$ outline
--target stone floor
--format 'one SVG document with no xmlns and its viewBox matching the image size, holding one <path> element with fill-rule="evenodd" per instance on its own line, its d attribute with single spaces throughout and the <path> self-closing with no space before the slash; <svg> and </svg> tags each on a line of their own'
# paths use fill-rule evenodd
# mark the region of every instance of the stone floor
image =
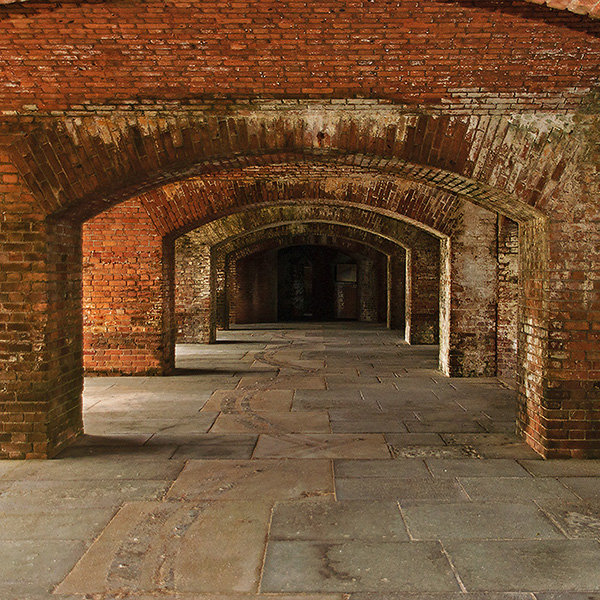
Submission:
<svg viewBox="0 0 600 600">
<path fill-rule="evenodd" d="M 85 383 L 85 437 L 54 461 L 0 462 L 0 600 L 180 599 L 185 600 L 428 600 L 600 600 L 600 461 L 543 461 L 513 435 L 515 397 L 509 385 L 498 380 L 448 380 L 436 371 L 436 347 L 407 347 L 396 334 L 374 326 L 308 325 L 235 330 L 220 333 L 217 345 L 178 347 L 178 374 L 167 378 L 92 378 Z"/>
</svg>

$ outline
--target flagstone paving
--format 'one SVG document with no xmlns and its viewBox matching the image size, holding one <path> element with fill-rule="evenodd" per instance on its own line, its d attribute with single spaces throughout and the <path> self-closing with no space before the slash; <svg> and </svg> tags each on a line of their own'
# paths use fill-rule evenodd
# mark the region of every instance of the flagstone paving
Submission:
<svg viewBox="0 0 600 600">
<path fill-rule="evenodd" d="M 307 324 L 242 327 L 219 333 L 217 344 L 178 346 L 176 375 L 169 377 L 87 378 L 84 395 L 85 435 L 53 461 L 0 462 L 0 600 L 600 600 L 600 461 L 543 461 L 513 433 L 517 399 L 509 381 L 492 378 L 477 380 L 447 379 L 437 371 L 437 346 L 407 346 L 396 332 L 360 324 Z"/>
</svg>

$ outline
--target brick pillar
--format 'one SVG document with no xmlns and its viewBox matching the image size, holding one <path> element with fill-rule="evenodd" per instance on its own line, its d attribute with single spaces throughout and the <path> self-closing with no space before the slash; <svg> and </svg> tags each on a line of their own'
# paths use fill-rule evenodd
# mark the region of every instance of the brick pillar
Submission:
<svg viewBox="0 0 600 600">
<path fill-rule="evenodd" d="M 5 155 L 0 152 L 0 203 L 3 209 L 0 227 L 0 458 L 47 458 L 53 456 L 82 432 L 81 393 L 83 382 L 82 359 L 81 288 L 81 229 L 77 224 L 46 219 L 24 187 L 16 170 Z"/>
<path fill-rule="evenodd" d="M 227 300 L 227 312 L 226 316 L 228 327 L 232 324 L 237 323 L 237 274 L 237 261 L 230 255 L 228 255 L 226 261 L 225 273 L 226 283 L 225 281 Z"/>
<path fill-rule="evenodd" d="M 517 379 L 520 403 L 517 428 L 533 448 L 545 457 L 600 458 L 600 227 L 600 210 L 589 203 L 589 199 L 600 194 L 599 186 L 571 184 L 568 193 L 560 197 L 559 208 L 547 224 L 540 220 L 520 226 L 522 307 L 519 328 L 518 372 Z M 584 179 L 586 168 L 577 165 L 575 177 Z"/>
<path fill-rule="evenodd" d="M 215 266 L 215 309 L 216 329 L 229 330 L 229 314 L 228 302 L 229 302 L 227 285 L 226 264 L 226 255 L 220 252 L 214 256 Z"/>
<path fill-rule="evenodd" d="M 498 376 L 516 378 L 517 341 L 519 312 L 518 308 L 519 298 L 519 228 L 517 223 L 501 216 L 498 220 L 498 308 L 497 343 Z"/>
<path fill-rule="evenodd" d="M 165 246 L 144 208 L 134 199 L 119 205 L 86 222 L 83 229 L 84 299 L 84 365 L 87 371 L 99 374 L 157 374 L 169 372 L 173 365 L 172 315 L 170 317 L 169 280 L 173 267 L 172 258 L 165 254 Z"/>
<path fill-rule="evenodd" d="M 178 333 L 178 341 L 184 343 L 214 343 L 216 339 L 214 288 L 215 274 L 210 245 L 196 243 L 190 236 L 184 236 L 176 243 L 176 309 Z"/>
<path fill-rule="evenodd" d="M 405 336 L 407 342 L 414 345 L 423 344 L 437 344 L 439 339 L 439 292 L 440 270 L 440 246 L 437 239 L 420 239 L 410 250 L 407 254 L 407 261 L 408 265 L 406 281 L 407 289 L 406 323 Z"/>
<path fill-rule="evenodd" d="M 442 270 L 441 280 L 443 288 L 440 306 L 441 315 L 440 328 L 440 368 L 446 375 L 463 377 L 492 376 L 496 375 L 496 339 L 497 281 L 497 215 L 467 202 L 464 207 L 462 222 L 450 241 L 442 244 L 443 254 L 441 258 Z"/>
<path fill-rule="evenodd" d="M 364 257 L 360 259 L 358 267 L 358 281 L 359 321 L 364 322 L 378 322 L 378 293 L 379 289 L 377 280 L 378 272 L 375 259 Z"/>
<path fill-rule="evenodd" d="M 388 260 L 388 304 L 387 327 L 391 329 L 402 329 L 405 325 L 405 306 L 406 254 L 403 250 L 400 250 L 390 256 Z"/>
</svg>

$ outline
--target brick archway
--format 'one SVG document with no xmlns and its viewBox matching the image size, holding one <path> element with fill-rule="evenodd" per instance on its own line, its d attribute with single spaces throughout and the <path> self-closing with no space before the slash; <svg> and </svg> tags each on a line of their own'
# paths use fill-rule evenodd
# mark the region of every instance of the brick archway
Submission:
<svg viewBox="0 0 600 600">
<path fill-rule="evenodd" d="M 19 163 L 13 194 L 21 225 L 31 232 L 30 222 L 38 223 L 35 235 L 42 243 L 38 265 L 52 265 L 50 278 L 44 278 L 44 293 L 49 300 L 40 314 L 39 328 L 50 343 L 43 352 L 22 352 L 22 362 L 45 363 L 44 376 L 14 389 L 30 388 L 32 398 L 46 397 L 48 386 L 61 391 L 52 399 L 50 413 L 42 412 L 47 434 L 39 447 L 57 449 L 80 430 L 79 399 L 81 366 L 76 357 L 81 347 L 78 314 L 78 222 L 133 194 L 140 194 L 148 206 L 181 207 L 187 185 L 208 184 L 204 195 L 193 190 L 201 211 L 191 221 L 222 216 L 217 205 L 208 200 L 226 196 L 224 180 L 231 180 L 239 199 L 259 189 L 263 199 L 276 192 L 286 169 L 322 165 L 342 170 L 346 167 L 374 173 L 374 185 L 346 198 L 351 204 L 362 198 L 368 207 L 403 215 L 421 226 L 435 229 L 450 216 L 464 218 L 453 209 L 466 199 L 485 210 L 493 210 L 519 222 L 523 259 L 520 272 L 524 291 L 521 316 L 520 392 L 523 400 L 521 418 L 531 444 L 544 454 L 576 453 L 577 449 L 593 448 L 595 442 L 584 437 L 587 425 L 563 421 L 559 407 L 586 402 L 595 389 L 590 363 L 571 360 L 568 353 L 551 357 L 549 330 L 554 329 L 558 312 L 546 302 L 547 290 L 539 281 L 560 281 L 567 266 L 568 247 L 547 243 L 569 229 L 586 183 L 575 171 L 587 173 L 589 157 L 580 154 L 578 143 L 586 133 L 590 120 L 579 125 L 575 136 L 571 125 L 559 117 L 539 122 L 515 118 L 486 123 L 485 129 L 478 129 L 486 117 L 453 118 L 405 115 L 393 108 L 375 115 L 371 104 L 334 115 L 305 108 L 295 112 L 256 111 L 251 118 L 213 115 L 199 125 L 187 114 L 188 120 L 176 118 L 174 129 L 151 117 L 127 119 L 90 117 L 39 127 L 13 143 L 6 161 Z M 407 181 L 422 192 L 398 194 L 396 204 L 380 207 L 386 189 Z M 189 216 L 175 213 L 162 227 L 181 234 L 189 226 Z M 260 182 L 269 166 L 278 166 L 270 183 Z M 236 187 L 236 175 L 253 183 Z M 34 455 L 30 441 L 23 444 L 25 449 Z M 193 124 L 178 131 L 181 122 Z M 548 264 L 560 267 L 550 274 Z M 224 173 L 220 184 L 214 174 Z"/>
</svg>

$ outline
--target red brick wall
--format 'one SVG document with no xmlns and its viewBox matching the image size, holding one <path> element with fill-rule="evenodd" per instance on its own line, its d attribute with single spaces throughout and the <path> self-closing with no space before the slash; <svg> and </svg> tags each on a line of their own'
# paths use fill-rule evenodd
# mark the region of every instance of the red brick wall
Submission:
<svg viewBox="0 0 600 600">
<path fill-rule="evenodd" d="M 169 309 L 164 292 L 168 287 L 163 274 L 163 241 L 145 211 L 137 200 L 130 200 L 85 223 L 83 228 L 84 348 L 84 365 L 87 373 L 108 374 L 112 373 L 135 374 L 158 373 L 164 371 L 169 363 L 170 351 L 165 345 L 164 311 Z"/>
<path fill-rule="evenodd" d="M 596 81 L 600 40 L 593 38 L 600 26 L 591 19 L 531 4 L 493 0 L 439 2 L 414 0 L 392 3 L 382 0 L 340 2 L 325 0 L 309 7 L 301 0 L 258 1 L 224 4 L 218 0 L 187 2 L 176 0 L 148 0 L 142 3 L 116 2 L 55 2 L 42 0 L 0 7 L 0 39 L 11 41 L 3 50 L 0 92 L 0 105 L 9 110 L 31 105 L 47 110 L 82 104 L 83 100 L 97 105 L 126 103 L 136 97 L 175 100 L 214 97 L 365 97 L 388 98 L 401 103 L 418 103 L 471 109 L 474 103 L 483 102 L 488 110 L 520 110 L 525 106 L 550 109 L 568 108 L 578 103 L 582 92 Z M 582 39 L 592 52 L 581 52 Z M 11 83 L 18 82 L 18 93 Z"/>
</svg>

